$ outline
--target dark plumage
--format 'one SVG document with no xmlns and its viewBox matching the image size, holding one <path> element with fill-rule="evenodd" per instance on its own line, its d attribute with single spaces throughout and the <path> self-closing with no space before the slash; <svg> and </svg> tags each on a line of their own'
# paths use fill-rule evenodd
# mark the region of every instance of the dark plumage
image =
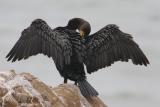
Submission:
<svg viewBox="0 0 160 107">
<path fill-rule="evenodd" d="M 26 59 L 34 55 L 41 53 L 50 57 L 54 60 L 56 66 L 61 76 L 64 77 L 64 83 L 67 83 L 67 79 L 74 81 L 76 85 L 78 82 L 78 84 L 82 93 L 85 97 L 93 96 L 97 96 L 98 92 L 87 82 L 84 69 L 84 63 L 87 68 L 87 72 L 90 73 L 97 71 L 97 70 L 107 66 L 111 66 L 114 62 L 119 61 L 123 61 L 128 62 L 129 58 L 132 60 L 133 64 L 138 65 L 146 65 L 150 63 L 142 51 L 139 47 L 138 44 L 133 41 L 132 36 L 121 31 L 119 29 L 116 25 L 108 25 L 103 28 L 97 32 L 91 35 L 89 35 L 91 29 L 90 24 L 86 21 L 80 18 L 75 18 L 70 20 L 69 21 L 66 27 L 59 27 L 52 29 L 48 26 L 46 22 L 41 19 L 34 20 L 28 28 L 24 29 L 22 33 L 20 38 L 11 50 L 6 57 L 13 62 L 17 60 Z M 75 31 L 78 29 L 79 33 Z"/>
</svg>

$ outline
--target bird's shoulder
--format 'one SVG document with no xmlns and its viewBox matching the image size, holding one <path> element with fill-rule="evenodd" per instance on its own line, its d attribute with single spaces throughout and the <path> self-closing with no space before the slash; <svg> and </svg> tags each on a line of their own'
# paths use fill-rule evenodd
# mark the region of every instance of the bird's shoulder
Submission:
<svg viewBox="0 0 160 107">
<path fill-rule="evenodd" d="M 52 30 L 55 31 L 63 35 L 64 37 L 64 35 L 69 37 L 72 38 L 80 37 L 78 32 L 74 31 L 76 30 L 71 30 L 66 27 L 57 27 Z"/>
</svg>

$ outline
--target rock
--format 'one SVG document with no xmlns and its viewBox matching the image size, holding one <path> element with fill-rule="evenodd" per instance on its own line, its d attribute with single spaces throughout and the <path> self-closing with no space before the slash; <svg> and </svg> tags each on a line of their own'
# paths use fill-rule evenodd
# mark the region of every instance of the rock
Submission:
<svg viewBox="0 0 160 107">
<path fill-rule="evenodd" d="M 17 74 L 12 70 L 10 71 L 6 71 L 0 72 L 0 107 L 107 107 L 98 97 L 94 97 L 88 98 L 83 97 L 81 93 L 80 92 L 78 87 L 72 84 L 62 84 L 56 87 L 49 86 L 44 83 L 29 73 L 25 73 Z"/>
</svg>

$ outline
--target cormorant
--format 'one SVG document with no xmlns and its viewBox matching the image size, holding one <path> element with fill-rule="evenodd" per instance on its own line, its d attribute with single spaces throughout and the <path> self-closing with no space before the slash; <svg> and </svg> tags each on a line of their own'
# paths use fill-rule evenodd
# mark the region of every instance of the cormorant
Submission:
<svg viewBox="0 0 160 107">
<path fill-rule="evenodd" d="M 64 83 L 67 83 L 67 79 L 74 81 L 76 85 L 78 85 L 82 93 L 85 97 L 96 96 L 98 95 L 98 92 L 87 82 L 84 67 L 85 64 L 87 71 L 89 74 L 98 70 L 99 69 L 109 66 L 117 61 L 123 61 L 128 62 L 129 58 L 132 60 L 133 64 L 138 65 L 143 65 L 147 66 L 149 62 L 147 58 L 142 51 L 138 45 L 133 39 L 131 35 L 126 33 L 122 32 L 117 25 L 111 24 L 107 25 L 95 33 L 90 35 L 91 28 L 89 23 L 83 19 L 79 18 L 74 18 L 68 21 L 67 26 L 63 27 L 58 27 L 52 30 L 45 21 L 41 19 L 37 19 L 33 21 L 29 27 L 23 30 L 19 39 L 11 50 L 6 57 L 8 58 L 8 61 L 12 60 L 12 62 L 18 60 L 26 59 L 33 55 L 42 54 L 46 55 L 52 58 L 55 63 L 56 67 L 60 74 L 64 79 Z M 75 32 L 78 28 L 79 32 Z"/>
</svg>

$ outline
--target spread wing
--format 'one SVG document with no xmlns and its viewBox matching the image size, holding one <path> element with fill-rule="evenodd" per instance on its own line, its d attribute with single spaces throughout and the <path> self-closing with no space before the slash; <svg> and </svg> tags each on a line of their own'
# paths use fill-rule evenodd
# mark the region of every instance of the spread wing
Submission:
<svg viewBox="0 0 160 107">
<path fill-rule="evenodd" d="M 119 29 L 116 25 L 111 24 L 106 26 L 97 32 L 92 35 L 88 36 L 86 43 L 87 51 L 85 62 L 87 68 L 87 72 L 90 73 L 91 73 L 98 70 L 99 69 L 108 66 L 112 66 L 110 65 L 117 61 L 123 61 L 128 62 L 129 59 L 131 59 L 134 65 L 143 65 L 148 66 L 146 65 L 150 63 L 149 62 L 147 58 L 139 47 L 137 43 L 133 41 L 132 36 L 121 31 Z"/>
<path fill-rule="evenodd" d="M 17 60 L 26 59 L 31 56 L 41 53 L 48 56 L 48 57 L 52 57 L 58 69 L 62 69 L 64 64 L 69 64 L 70 62 L 70 57 L 72 53 L 72 48 L 70 43 L 68 39 L 69 36 L 63 32 L 62 33 L 55 30 L 53 30 L 48 26 L 46 22 L 41 19 L 35 19 L 28 28 L 24 29 L 19 39 L 11 50 L 6 57 L 8 58 L 8 61 L 12 60 L 12 62 L 13 62 Z"/>
</svg>

